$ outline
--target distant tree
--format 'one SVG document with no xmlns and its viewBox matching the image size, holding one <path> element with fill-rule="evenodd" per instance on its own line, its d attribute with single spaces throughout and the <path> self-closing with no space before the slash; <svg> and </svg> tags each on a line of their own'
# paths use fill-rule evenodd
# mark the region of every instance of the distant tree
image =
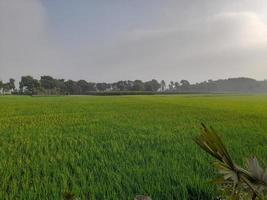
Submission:
<svg viewBox="0 0 267 200">
<path fill-rule="evenodd" d="M 66 81 L 63 79 L 55 79 L 50 76 L 41 76 L 40 81 L 36 80 L 31 76 L 22 76 L 19 83 L 20 93 L 29 94 L 36 94 L 45 93 L 49 92 L 49 94 L 86 94 L 90 91 L 151 91 L 153 92 L 166 90 L 166 84 L 163 79 L 160 83 L 154 79 L 150 81 L 144 82 L 140 80 L 130 81 L 132 80 L 122 80 L 117 82 L 111 83 L 104 83 L 106 82 L 98 83 L 88 82 L 84 80 L 75 81 L 71 80 Z M 186 80 L 181 80 L 179 84 L 179 82 L 170 81 L 168 88 L 169 91 L 184 92 L 203 92 L 201 93 L 210 92 L 228 92 L 267 92 L 267 80 L 262 81 L 258 81 L 254 79 L 246 78 L 232 78 L 221 80 L 215 80 L 217 81 L 210 80 L 197 83 L 193 84 Z M 15 79 L 11 79 L 6 83 L 0 82 L 0 92 L 4 91 L 5 92 L 10 91 L 15 92 Z"/>
<path fill-rule="evenodd" d="M 178 91 L 180 86 L 179 82 L 175 82 L 174 85 L 175 90 Z"/>
<path fill-rule="evenodd" d="M 86 94 L 89 90 L 89 85 L 87 81 L 83 80 L 79 80 L 77 83 L 77 85 L 79 88 L 80 94 Z"/>
<path fill-rule="evenodd" d="M 63 79 L 57 79 L 56 82 L 56 88 L 58 93 L 62 95 L 64 95 L 66 92 L 65 83 L 64 85 L 65 80 Z"/>
<path fill-rule="evenodd" d="M 129 80 L 127 81 L 126 82 L 126 90 L 128 91 L 132 90 L 132 89 L 134 85 L 134 81 Z"/>
<path fill-rule="evenodd" d="M 4 83 L 3 86 L 3 92 L 5 93 L 9 91 L 10 91 L 10 86 L 9 81 L 8 83 Z"/>
<path fill-rule="evenodd" d="M 77 84 L 78 83 L 72 80 L 69 80 L 65 82 L 64 81 L 66 94 L 72 95 L 73 94 L 79 94 L 79 88 Z"/>
<path fill-rule="evenodd" d="M 96 83 L 90 82 L 88 84 L 88 91 L 96 91 Z"/>
<path fill-rule="evenodd" d="M 207 87 L 208 92 L 216 91 L 217 89 L 217 87 L 216 82 L 210 79 L 210 81 L 209 79 L 207 83 L 208 89 Z"/>
<path fill-rule="evenodd" d="M 19 83 L 19 87 L 21 92 L 23 93 L 36 94 L 38 89 L 40 88 L 40 85 L 39 81 L 30 76 L 23 76 L 22 75 L 21 80 Z"/>
<path fill-rule="evenodd" d="M 160 84 L 161 84 L 161 91 L 165 91 L 166 87 L 166 84 L 164 80 L 162 80 Z"/>
<path fill-rule="evenodd" d="M 47 90 L 51 90 L 55 88 L 57 84 L 55 79 L 53 77 L 49 76 L 41 76 L 40 83 L 42 88 L 46 89 Z"/>
<path fill-rule="evenodd" d="M 180 82 L 182 91 L 185 92 L 189 92 L 190 86 L 190 82 L 186 80 L 181 80 Z"/>
<path fill-rule="evenodd" d="M 111 91 L 112 89 L 112 84 L 111 83 L 107 83 L 106 89 L 107 91 Z"/>
<path fill-rule="evenodd" d="M 111 83 L 112 92 L 113 91 L 118 91 L 117 82 L 113 82 L 115 83 Z"/>
<path fill-rule="evenodd" d="M 9 87 L 11 90 L 15 90 L 15 79 L 11 78 L 9 80 Z"/>
<path fill-rule="evenodd" d="M 190 86 L 190 82 L 186 80 L 181 80 L 180 82 L 182 86 Z"/>
<path fill-rule="evenodd" d="M 15 81 L 12 77 L 11 79 L 10 77 L 9 82 L 3 83 L 1 80 L 0 85 L 0 92 L 3 92 L 4 94 L 8 92 L 16 90 L 15 89 Z"/>
<path fill-rule="evenodd" d="M 133 85 L 131 89 L 133 91 L 144 91 L 144 83 L 140 80 L 135 80 L 134 82 L 133 80 Z"/>
<path fill-rule="evenodd" d="M 172 91 L 173 91 L 175 86 L 174 81 L 170 81 L 169 86 L 169 90 Z"/>
<path fill-rule="evenodd" d="M 154 92 L 159 90 L 161 86 L 159 82 L 155 79 L 151 79 L 153 80 L 151 81 L 153 86 L 153 90 Z"/>
<path fill-rule="evenodd" d="M 157 80 L 153 79 L 150 81 L 145 82 L 144 86 L 146 91 L 150 91 L 155 92 L 159 90 L 161 86 L 159 82 Z"/>
<path fill-rule="evenodd" d="M 126 81 L 118 81 L 116 84 L 116 88 L 121 91 L 123 91 L 127 89 L 127 86 Z"/>
<path fill-rule="evenodd" d="M 110 86 L 106 83 L 104 82 L 102 83 L 97 83 L 96 86 L 97 90 L 100 91 L 106 91 L 109 87 Z"/>
</svg>

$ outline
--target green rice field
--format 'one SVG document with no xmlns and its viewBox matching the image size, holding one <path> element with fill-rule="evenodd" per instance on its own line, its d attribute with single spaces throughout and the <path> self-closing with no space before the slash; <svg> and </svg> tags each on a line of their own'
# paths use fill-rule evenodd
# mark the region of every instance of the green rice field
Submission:
<svg viewBox="0 0 267 200">
<path fill-rule="evenodd" d="M 217 194 L 216 187 L 207 182 L 216 176 L 211 164 L 213 160 L 201 150 L 192 140 L 200 131 L 200 122 L 213 126 L 223 138 L 233 158 L 238 164 L 242 165 L 246 162 L 244 158 L 256 155 L 260 161 L 267 164 L 267 95 L 193 95 L 167 96 L 107 96 L 103 97 L 89 96 L 45 97 L 12 96 L 0 97 L 0 199 L 50 199 L 63 199 L 63 192 L 69 192 L 74 193 L 78 199 L 86 199 L 90 195 L 92 200 L 133 200 L 136 194 L 145 194 L 151 196 L 153 200 L 201 200 L 213 199 Z"/>
</svg>

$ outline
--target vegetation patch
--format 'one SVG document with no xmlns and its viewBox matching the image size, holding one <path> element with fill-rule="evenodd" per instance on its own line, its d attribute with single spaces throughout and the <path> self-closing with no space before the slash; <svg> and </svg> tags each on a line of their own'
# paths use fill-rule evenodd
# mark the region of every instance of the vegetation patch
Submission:
<svg viewBox="0 0 267 200">
<path fill-rule="evenodd" d="M 267 143 L 267 96 L 262 95 L 238 96 L 198 96 L 187 99 L 187 95 L 175 96 L 154 96 L 78 96 L 52 97 L 6 96 L 0 97 L 0 199 L 62 199 L 64 195 L 69 198 L 73 195 L 84 200 L 89 193 L 91 199 L 102 200 L 134 199 L 137 195 L 142 194 L 149 196 L 152 200 L 177 199 L 181 200 L 196 199 L 212 199 L 218 196 L 219 192 L 216 186 L 207 182 L 217 176 L 211 163 L 214 159 L 200 151 L 191 139 L 199 135 L 199 122 L 212 125 L 220 134 L 234 161 L 242 166 L 246 163 L 245 159 L 255 155 L 261 163 L 266 163 Z"/>
</svg>

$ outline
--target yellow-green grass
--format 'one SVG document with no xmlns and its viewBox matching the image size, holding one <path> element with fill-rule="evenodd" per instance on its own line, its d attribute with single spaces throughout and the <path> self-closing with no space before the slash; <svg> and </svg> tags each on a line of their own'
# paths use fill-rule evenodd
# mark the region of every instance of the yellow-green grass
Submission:
<svg viewBox="0 0 267 200">
<path fill-rule="evenodd" d="M 190 199 L 210 199 L 216 195 L 216 188 L 208 183 L 215 173 L 211 165 L 212 159 L 199 149 L 191 139 L 199 132 L 201 122 L 211 125 L 221 134 L 234 160 L 241 165 L 245 163 L 245 158 L 255 154 L 262 162 L 267 161 L 267 96 L 251 95 L 184 95 L 182 96 L 118 96 L 107 97 L 85 96 L 57 97 L 0 97 L 0 199 L 62 199 L 62 192 L 69 191 L 74 193 L 81 199 L 85 199 L 87 192 L 91 194 L 92 199 L 103 200 L 132 200 L 136 194 L 148 194 L 153 200 Z"/>
</svg>

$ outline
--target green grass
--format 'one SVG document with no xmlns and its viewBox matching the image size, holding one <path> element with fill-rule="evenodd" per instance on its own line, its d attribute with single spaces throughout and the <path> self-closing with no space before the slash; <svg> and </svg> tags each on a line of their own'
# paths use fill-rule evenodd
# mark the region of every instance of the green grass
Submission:
<svg viewBox="0 0 267 200">
<path fill-rule="evenodd" d="M 85 199 L 86 193 L 90 192 L 92 199 L 103 200 L 132 200 L 136 194 L 146 194 L 151 196 L 153 200 L 190 199 L 211 199 L 216 193 L 215 187 L 207 183 L 215 174 L 210 164 L 212 160 L 193 143 L 192 138 L 199 133 L 200 121 L 213 126 L 222 136 L 234 159 L 240 164 L 246 161 L 242 158 L 256 155 L 262 161 L 267 161 L 267 96 L 261 96 L 186 95 L 182 96 L 128 96 L 98 97 L 94 96 L 60 97 L 0 97 L 0 199 L 62 199 L 62 193 L 66 191 L 74 192 L 80 199 Z"/>
</svg>

